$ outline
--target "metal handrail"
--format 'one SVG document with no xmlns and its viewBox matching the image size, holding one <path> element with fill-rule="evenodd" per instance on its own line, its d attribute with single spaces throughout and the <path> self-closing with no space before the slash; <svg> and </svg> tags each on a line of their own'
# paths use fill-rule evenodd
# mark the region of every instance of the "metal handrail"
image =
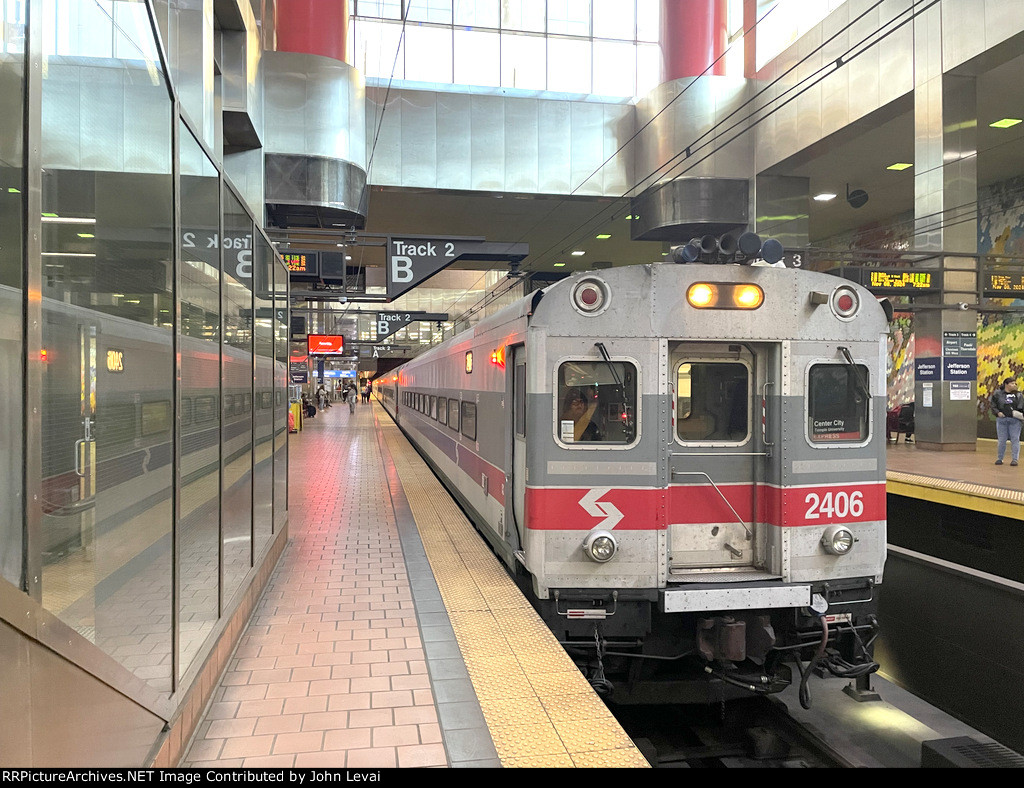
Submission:
<svg viewBox="0 0 1024 788">
<path fill-rule="evenodd" d="M 705 477 L 710 483 L 735 516 L 738 522 L 744 529 L 748 540 L 752 538 L 752 533 L 745 523 L 735 510 L 715 483 L 707 473 L 703 472 L 694 472 L 672 471 L 672 476 L 691 475 L 696 475 Z"/>
</svg>

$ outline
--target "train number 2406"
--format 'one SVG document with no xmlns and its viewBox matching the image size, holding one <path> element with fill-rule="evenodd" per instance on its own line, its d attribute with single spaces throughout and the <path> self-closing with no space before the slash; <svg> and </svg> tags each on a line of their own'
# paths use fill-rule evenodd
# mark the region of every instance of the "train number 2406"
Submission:
<svg viewBox="0 0 1024 788">
<path fill-rule="evenodd" d="M 809 505 L 804 516 L 807 520 L 819 519 L 824 516 L 830 518 L 860 517 L 864 510 L 863 494 L 860 490 L 849 493 L 845 491 L 830 492 L 820 497 L 817 493 L 811 493 L 806 496 L 805 503 Z"/>
</svg>

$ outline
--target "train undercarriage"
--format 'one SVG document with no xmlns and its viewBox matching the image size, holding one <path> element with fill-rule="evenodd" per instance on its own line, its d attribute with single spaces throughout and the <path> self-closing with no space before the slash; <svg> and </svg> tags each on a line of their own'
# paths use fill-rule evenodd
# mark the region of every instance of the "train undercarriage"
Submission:
<svg viewBox="0 0 1024 788">
<path fill-rule="evenodd" d="M 605 592 L 577 589 L 561 589 L 548 600 L 534 600 L 534 606 L 598 693 L 609 702 L 622 705 L 714 703 L 757 694 L 774 694 L 799 681 L 801 703 L 810 704 L 810 678 L 828 673 L 853 680 L 860 687 L 878 668 L 872 657 L 873 642 L 879 630 L 872 602 L 843 603 L 843 599 L 864 599 L 856 593 L 865 591 L 862 581 L 860 588 L 815 588 L 816 597 L 833 599 L 825 614 L 813 609 L 738 610 L 691 613 L 663 613 L 658 606 L 658 590 Z"/>
</svg>

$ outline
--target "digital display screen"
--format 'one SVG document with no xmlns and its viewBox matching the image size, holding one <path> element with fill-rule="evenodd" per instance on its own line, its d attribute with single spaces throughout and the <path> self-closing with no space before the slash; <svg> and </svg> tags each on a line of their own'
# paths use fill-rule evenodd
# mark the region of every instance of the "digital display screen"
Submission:
<svg viewBox="0 0 1024 788">
<path fill-rule="evenodd" d="M 934 282 L 934 272 L 927 271 L 867 269 L 868 277 L 866 285 L 870 290 L 903 291 L 933 291 L 939 289 Z"/>
<path fill-rule="evenodd" d="M 862 285 L 874 294 L 881 295 L 904 294 L 908 295 L 941 292 L 943 282 L 941 270 L 916 270 L 908 268 L 880 268 L 861 266 L 846 266 L 829 271 L 829 273 Z"/>
<path fill-rule="evenodd" d="M 344 351 L 344 339 L 342 335 L 331 335 L 309 334 L 307 340 L 308 353 L 312 355 L 343 355 Z"/>
<path fill-rule="evenodd" d="M 311 273 L 309 266 L 311 260 L 307 254 L 282 254 L 283 259 L 288 268 L 289 272 L 300 273 Z"/>
<path fill-rule="evenodd" d="M 1020 273 L 990 273 L 985 276 L 984 296 L 989 297 L 998 297 L 1002 296 L 1013 297 L 1024 297 L 1024 272 Z"/>
</svg>

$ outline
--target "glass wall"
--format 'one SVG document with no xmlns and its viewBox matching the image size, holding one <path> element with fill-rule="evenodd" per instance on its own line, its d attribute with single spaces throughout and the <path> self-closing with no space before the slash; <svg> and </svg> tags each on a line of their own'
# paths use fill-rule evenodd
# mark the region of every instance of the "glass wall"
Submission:
<svg viewBox="0 0 1024 788">
<path fill-rule="evenodd" d="M 179 535 L 179 675 L 186 671 L 215 625 L 219 614 L 219 563 L 220 421 L 218 417 L 220 396 L 220 274 L 219 251 L 220 182 L 217 169 L 184 123 L 179 123 L 180 186 L 180 362 L 180 454 L 179 477 L 180 492 Z"/>
<path fill-rule="evenodd" d="M 287 271 L 279 263 L 275 263 L 273 280 L 274 332 L 274 378 L 275 382 L 274 401 L 274 489 L 273 500 L 275 533 L 283 526 L 287 516 L 287 487 L 288 471 L 287 452 L 289 399 L 288 395 L 289 367 L 290 317 L 288 295 L 289 280 Z"/>
<path fill-rule="evenodd" d="M 22 262 L 24 251 L 23 202 L 25 196 L 23 129 L 25 4 L 1 3 L 0 8 L 0 159 L 0 380 L 5 381 L 0 402 L 0 461 L 0 576 L 18 586 L 22 586 L 23 529 L 22 506 L 23 469 L 22 388 L 12 384 L 23 379 L 24 347 L 22 337 Z"/>
<path fill-rule="evenodd" d="M 255 391 L 253 404 L 254 422 L 254 461 L 253 476 L 254 553 L 257 557 L 268 543 L 273 531 L 273 453 L 274 445 L 273 422 L 274 407 L 273 258 L 272 249 L 262 236 L 256 236 L 253 256 L 252 275 L 255 314 L 254 327 Z"/>
<path fill-rule="evenodd" d="M 400 0 L 353 0 L 348 51 L 353 53 L 353 65 L 368 78 L 394 79 L 424 82 L 630 97 L 642 94 L 662 81 L 659 39 L 660 0 L 412 0 L 408 4 L 404 35 Z"/>
<path fill-rule="evenodd" d="M 42 82 L 42 338 L 45 357 L 40 404 L 42 424 L 42 598 L 44 606 L 139 676 L 161 690 L 171 690 L 172 597 L 173 343 L 173 203 L 171 105 L 168 88 L 154 55 L 157 48 L 142 5 L 116 1 L 109 12 L 87 3 L 64 3 L 65 17 L 43 16 L 51 24 L 43 33 L 44 51 L 49 52 Z"/>
<path fill-rule="evenodd" d="M 39 597 L 42 606 L 151 687 L 168 696 L 182 677 L 194 675 L 251 569 L 287 516 L 287 394 L 288 282 L 284 265 L 226 180 L 219 157 L 203 141 L 205 118 L 191 118 L 195 102 L 182 102 L 178 116 L 145 3 L 128 0 L 41 0 L 38 35 L 26 36 L 26 3 L 0 1 L 0 466 L 0 580 Z M 92 670 L 101 654 L 81 639 L 69 639 L 62 656 Z M 25 44 L 35 40 L 43 67 L 30 97 L 26 89 Z M 129 695 L 138 687 L 108 664 L 103 679 Z M 38 336 L 42 351 L 26 358 Z M 38 234 L 39 253 L 27 245 Z M 37 298 L 27 296 L 38 279 Z M 41 113 L 25 112 L 37 102 Z"/>
<path fill-rule="evenodd" d="M 223 598 L 225 605 L 239 587 L 252 564 L 253 458 L 253 256 L 252 251 L 253 225 L 241 202 L 230 189 L 225 188 L 223 194 L 224 218 L 221 250 L 222 290 L 222 343 L 221 348 L 222 422 L 222 464 L 221 497 Z"/>
</svg>

